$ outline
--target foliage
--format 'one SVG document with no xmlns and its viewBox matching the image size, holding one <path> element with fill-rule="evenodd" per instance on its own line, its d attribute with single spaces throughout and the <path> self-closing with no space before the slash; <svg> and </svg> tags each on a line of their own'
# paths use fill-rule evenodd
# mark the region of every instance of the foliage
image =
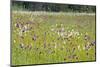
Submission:
<svg viewBox="0 0 100 67">
<path fill-rule="evenodd" d="M 95 6 L 83 5 L 78 5 L 64 4 L 50 3 L 34 2 L 30 2 L 20 1 L 12 1 L 12 9 L 15 10 L 20 10 L 33 11 L 43 11 L 56 12 L 95 12 L 96 11 L 96 7 Z"/>
</svg>

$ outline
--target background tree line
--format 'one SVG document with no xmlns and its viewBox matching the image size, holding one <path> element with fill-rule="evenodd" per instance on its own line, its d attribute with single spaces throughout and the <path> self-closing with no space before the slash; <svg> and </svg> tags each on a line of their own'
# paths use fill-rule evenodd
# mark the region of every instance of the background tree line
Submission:
<svg viewBox="0 0 100 67">
<path fill-rule="evenodd" d="M 96 7 L 95 6 L 85 5 L 76 5 L 64 4 L 50 3 L 36 2 L 32 2 L 18 1 L 12 1 L 12 9 L 15 10 L 19 10 L 32 11 L 43 11 L 56 12 L 95 12 L 96 11 Z"/>
</svg>

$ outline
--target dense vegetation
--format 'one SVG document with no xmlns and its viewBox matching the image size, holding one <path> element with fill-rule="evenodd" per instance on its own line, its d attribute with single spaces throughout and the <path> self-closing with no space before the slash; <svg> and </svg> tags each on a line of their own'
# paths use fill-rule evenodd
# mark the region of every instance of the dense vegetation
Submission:
<svg viewBox="0 0 100 67">
<path fill-rule="evenodd" d="M 11 42 L 12 46 L 12 65 L 18 65 L 35 64 L 54 63 L 66 62 L 71 62 L 90 61 L 94 61 L 96 60 L 95 51 L 96 43 L 95 39 L 96 39 L 95 20 L 95 7 L 93 6 L 85 6 L 79 5 L 81 6 L 75 5 L 76 6 L 72 5 L 57 4 L 45 3 L 27 2 L 21 2 L 16 1 L 12 2 L 12 24 L 12 38 Z M 83 13 L 84 12 L 90 12 L 88 13 Z M 81 11 L 82 13 L 80 13 Z M 75 13 L 76 12 L 78 13 Z"/>
<path fill-rule="evenodd" d="M 48 3 L 36 2 L 32 2 L 18 1 L 12 1 L 12 7 L 13 5 L 12 9 L 15 10 L 20 10 L 33 11 L 46 11 L 53 12 L 51 11 L 56 12 L 95 12 L 95 6 L 83 5 L 73 5 L 67 4 L 69 5 L 62 4 L 52 3 Z"/>
<path fill-rule="evenodd" d="M 70 15 L 59 13 L 60 14 L 52 13 L 53 14 L 49 13 L 29 12 L 13 12 L 12 15 L 12 52 L 12 64 L 14 65 L 18 65 L 35 64 L 53 63 L 67 62 L 71 62 L 86 61 L 94 61 L 95 59 L 95 15 Z"/>
</svg>

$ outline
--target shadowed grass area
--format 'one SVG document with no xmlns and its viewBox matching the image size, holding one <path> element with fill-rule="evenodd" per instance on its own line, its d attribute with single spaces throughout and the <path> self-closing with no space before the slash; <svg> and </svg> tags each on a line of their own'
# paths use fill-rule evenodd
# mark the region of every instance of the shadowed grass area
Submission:
<svg viewBox="0 0 100 67">
<path fill-rule="evenodd" d="M 79 13 L 73 14 L 75 13 L 69 13 L 57 12 L 59 13 L 47 12 L 27 12 L 13 11 L 12 14 L 12 51 L 12 65 L 18 65 L 35 64 L 53 63 L 66 62 L 66 63 L 69 62 L 88 61 L 95 61 L 95 34 L 96 36 L 95 27 L 95 14 Z"/>
</svg>

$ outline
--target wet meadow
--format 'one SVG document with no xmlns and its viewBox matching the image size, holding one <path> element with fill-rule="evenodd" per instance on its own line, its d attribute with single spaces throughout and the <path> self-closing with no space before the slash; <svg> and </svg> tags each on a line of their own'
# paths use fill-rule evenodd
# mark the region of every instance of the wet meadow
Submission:
<svg viewBox="0 0 100 67">
<path fill-rule="evenodd" d="M 11 47 L 12 53 L 12 65 L 19 65 L 34 64 L 55 63 L 68 62 L 72 62 L 89 61 L 95 61 L 95 54 L 96 40 L 95 42 L 96 36 L 96 32 L 95 28 L 96 23 L 95 18 L 95 14 L 91 13 L 75 13 L 57 12 L 41 12 L 43 11 L 38 12 L 18 11 L 12 11 L 12 26 L 11 24 L 12 30 L 12 36 L 11 43 L 12 49 Z"/>
</svg>

